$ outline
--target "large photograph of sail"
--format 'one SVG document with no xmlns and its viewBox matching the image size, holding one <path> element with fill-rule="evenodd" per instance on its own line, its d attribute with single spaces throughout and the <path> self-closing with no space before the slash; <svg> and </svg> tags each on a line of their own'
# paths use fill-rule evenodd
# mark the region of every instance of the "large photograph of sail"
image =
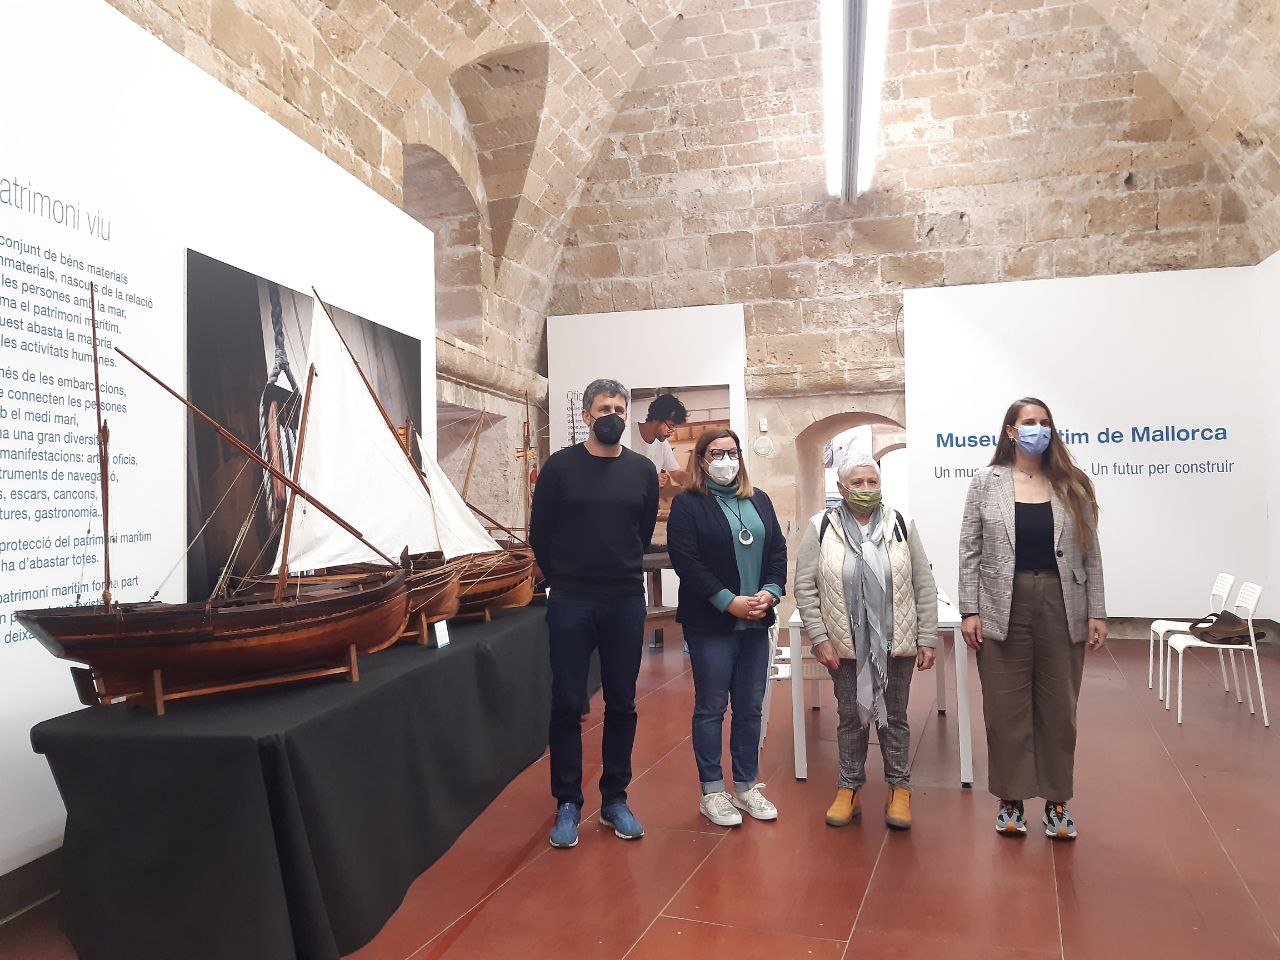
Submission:
<svg viewBox="0 0 1280 960">
<path fill-rule="evenodd" d="M 301 292 L 188 249 L 187 256 L 187 352 L 189 398 L 286 475 L 292 475 L 298 451 L 309 362 L 312 322 L 327 315 L 315 310 L 311 291 Z M 189 419 L 187 437 L 187 533 L 194 542 L 188 557 L 188 600 L 201 600 L 245 577 L 269 571 L 275 561 L 287 500 L 285 487 L 218 438 L 212 430 Z M 329 304 L 333 322 L 396 427 L 421 428 L 421 342 Z M 362 465 L 351 462 L 348 469 L 358 474 Z M 322 280 L 317 280 L 318 293 L 324 297 Z"/>
</svg>

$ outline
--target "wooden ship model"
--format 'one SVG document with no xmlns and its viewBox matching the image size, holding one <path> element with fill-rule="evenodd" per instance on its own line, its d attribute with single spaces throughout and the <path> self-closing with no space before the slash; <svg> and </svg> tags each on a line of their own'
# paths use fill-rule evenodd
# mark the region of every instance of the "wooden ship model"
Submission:
<svg viewBox="0 0 1280 960">
<path fill-rule="evenodd" d="M 357 654 L 376 653 L 403 638 L 429 643 L 431 624 L 456 617 L 488 617 L 492 610 L 528 605 L 534 593 L 533 553 L 524 545 L 500 546 L 417 440 L 421 467 L 399 435 L 317 294 L 308 351 L 310 362 L 291 477 L 278 469 L 122 351 L 117 351 L 263 470 L 263 483 L 282 484 L 290 492 L 275 557 L 268 573 L 241 581 L 237 590 L 220 596 L 225 577 L 211 600 L 181 604 L 112 602 L 108 549 L 102 604 L 18 611 L 14 617 L 56 657 L 84 664 L 71 670 L 82 702 L 89 705 L 123 700 L 145 702 L 162 714 L 166 701 L 332 675 L 358 680 Z M 99 451 L 105 544 L 109 545 L 107 426 L 99 417 Z M 342 516 L 360 517 L 359 531 Z"/>
<path fill-rule="evenodd" d="M 93 704 L 124 700 L 145 702 L 162 715 L 166 701 L 337 674 L 358 681 L 357 654 L 377 652 L 395 642 L 404 631 L 410 610 L 405 570 L 354 528 L 291 477 L 287 477 L 126 354 L 118 353 L 183 403 L 247 457 L 290 490 L 292 506 L 299 501 L 377 559 L 379 564 L 349 576 L 273 590 L 257 590 L 185 604 L 154 602 L 121 603 L 111 600 L 108 428 L 98 411 L 98 445 L 104 542 L 104 590 L 101 604 L 17 611 L 14 616 L 53 656 L 87 665 L 72 671 L 82 703 Z M 95 391 L 99 390 L 95 297 L 91 288 L 91 318 L 94 336 Z"/>
</svg>

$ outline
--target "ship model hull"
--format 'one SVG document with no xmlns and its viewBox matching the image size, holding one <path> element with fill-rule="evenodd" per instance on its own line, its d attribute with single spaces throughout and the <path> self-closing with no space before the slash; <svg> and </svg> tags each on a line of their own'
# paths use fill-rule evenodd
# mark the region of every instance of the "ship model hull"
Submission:
<svg viewBox="0 0 1280 960">
<path fill-rule="evenodd" d="M 409 568 L 405 577 L 408 605 L 406 623 L 399 639 L 413 639 L 425 646 L 429 641 L 428 626 L 452 618 L 459 613 L 462 567 L 445 561 L 437 555 L 420 555 L 409 559 Z M 299 589 L 313 589 L 318 585 L 348 582 L 353 577 L 368 574 L 379 568 L 359 563 L 303 575 L 290 575 L 287 581 L 286 595 L 291 595 Z M 244 581 L 257 590 L 266 590 L 276 578 L 259 577 Z"/>
<path fill-rule="evenodd" d="M 258 592 L 209 603 L 170 604 L 144 603 L 55 608 L 18 611 L 14 616 L 53 656 L 85 665 L 90 673 L 76 676 L 84 703 L 107 703 L 122 699 L 151 701 L 160 713 L 166 700 L 342 673 L 358 680 L 355 654 L 376 652 L 394 643 L 403 631 L 410 611 L 405 572 L 385 570 L 336 582 L 299 585 L 286 601 L 276 603 L 269 592 Z"/>
<path fill-rule="evenodd" d="M 408 589 L 409 605 L 408 620 L 401 639 L 411 639 L 422 645 L 430 644 L 429 627 L 434 624 L 457 616 L 460 607 L 461 569 L 440 560 L 420 560 L 413 563 L 406 580 Z"/>
<path fill-rule="evenodd" d="M 458 558 L 453 562 L 461 567 L 459 618 L 487 618 L 492 611 L 526 606 L 531 602 L 534 591 L 534 560 L 532 552 L 526 548 L 514 548 L 494 553 L 476 554 Z"/>
</svg>

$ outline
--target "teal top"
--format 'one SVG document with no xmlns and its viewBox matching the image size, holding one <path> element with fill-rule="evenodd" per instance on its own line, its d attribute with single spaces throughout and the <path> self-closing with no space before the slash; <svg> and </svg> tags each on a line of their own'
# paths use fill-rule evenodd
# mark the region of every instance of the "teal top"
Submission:
<svg viewBox="0 0 1280 960">
<path fill-rule="evenodd" d="M 760 584 L 766 532 L 764 524 L 751 500 L 736 498 L 737 484 L 725 486 L 707 479 L 708 492 L 714 496 L 727 518 L 731 532 L 740 580 L 741 595 L 751 596 L 763 589 L 780 598 L 784 590 L 776 584 Z M 709 599 L 719 612 L 725 612 L 737 595 L 728 589 L 723 589 Z M 742 544 L 737 535 L 744 526 L 751 534 L 753 539 L 749 545 Z M 741 630 L 754 626 L 754 621 L 738 620 L 734 629 Z"/>
</svg>

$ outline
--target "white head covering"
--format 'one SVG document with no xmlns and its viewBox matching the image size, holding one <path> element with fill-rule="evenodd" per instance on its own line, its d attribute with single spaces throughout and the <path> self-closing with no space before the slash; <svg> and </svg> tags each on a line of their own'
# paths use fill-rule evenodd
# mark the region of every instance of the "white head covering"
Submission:
<svg viewBox="0 0 1280 960">
<path fill-rule="evenodd" d="M 879 476 L 880 468 L 876 461 L 868 454 L 857 451 L 850 451 L 841 462 L 837 471 L 837 478 L 841 484 L 846 483 L 851 473 L 858 468 L 868 466 L 872 467 Z"/>
</svg>

